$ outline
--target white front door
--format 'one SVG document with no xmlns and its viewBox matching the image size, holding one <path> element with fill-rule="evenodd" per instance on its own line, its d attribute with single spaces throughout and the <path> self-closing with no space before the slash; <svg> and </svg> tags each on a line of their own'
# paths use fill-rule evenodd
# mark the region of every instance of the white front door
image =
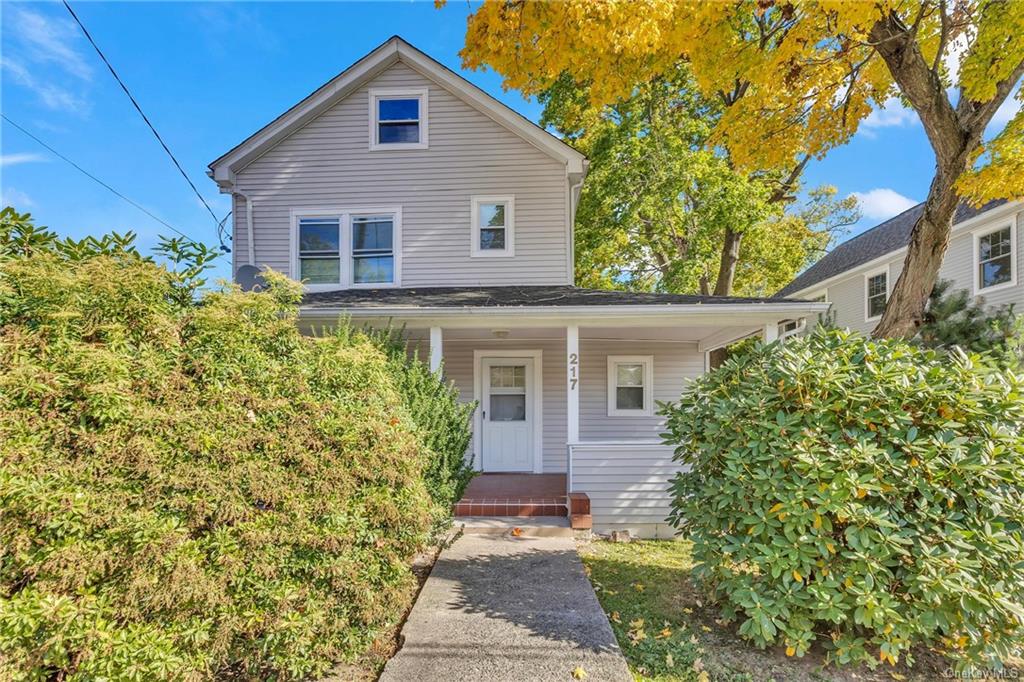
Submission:
<svg viewBox="0 0 1024 682">
<path fill-rule="evenodd" d="M 534 411 L 533 358 L 483 357 L 482 361 L 481 440 L 481 469 L 486 472 L 528 472 L 533 470 L 534 455 L 533 448 Z"/>
</svg>

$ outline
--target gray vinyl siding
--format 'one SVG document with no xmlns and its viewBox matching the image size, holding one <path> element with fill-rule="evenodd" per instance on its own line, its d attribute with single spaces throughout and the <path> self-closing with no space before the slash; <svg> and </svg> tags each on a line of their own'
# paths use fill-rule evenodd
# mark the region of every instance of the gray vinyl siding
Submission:
<svg viewBox="0 0 1024 682">
<path fill-rule="evenodd" d="M 650 355 L 654 357 L 653 378 L 653 396 L 656 401 L 678 400 L 687 380 L 698 376 L 704 372 L 704 355 L 693 344 L 657 342 L 588 340 L 584 338 L 580 340 L 580 372 L 581 382 L 580 405 L 580 441 L 608 441 L 633 439 L 658 440 L 664 419 L 657 417 L 625 417 L 608 415 L 607 356 L 612 355 Z"/>
<path fill-rule="evenodd" d="M 885 263 L 881 262 L 852 272 L 849 276 L 830 285 L 826 288 L 812 288 L 793 297 L 816 295 L 825 291 L 832 306 L 831 310 L 838 325 L 868 334 L 877 324 L 877 320 L 865 321 L 865 308 L 866 292 L 865 273 L 888 267 L 890 294 L 902 270 L 905 252 L 897 252 Z M 940 269 L 939 279 L 953 281 L 953 289 L 963 289 L 973 293 L 974 281 L 974 234 L 978 232 L 983 234 L 1007 222 L 1007 217 L 985 221 L 971 230 L 955 231 Z M 978 295 L 987 305 L 995 307 L 1015 303 L 1018 309 L 1024 306 L 1024 213 L 1018 212 L 1015 218 L 1016 242 L 1016 285 L 991 292 L 979 291 Z"/>
<path fill-rule="evenodd" d="M 237 189 L 255 201 L 254 226 L 257 263 L 290 273 L 291 210 L 317 208 L 402 207 L 401 282 L 403 286 L 571 284 L 568 251 L 567 201 L 568 191 L 565 166 L 404 64 L 399 62 L 277 145 L 237 174 Z M 428 88 L 428 150 L 369 151 L 369 92 L 370 88 Z M 515 256 L 507 258 L 471 258 L 470 196 L 475 195 L 515 196 Z M 245 202 L 235 201 L 233 258 L 236 267 L 246 260 Z"/>
<path fill-rule="evenodd" d="M 699 376 L 704 369 L 704 355 L 691 344 L 653 342 L 580 340 L 580 441 L 658 441 L 664 419 L 657 417 L 607 417 L 607 355 L 654 355 L 654 400 L 677 400 L 688 379 Z M 474 350 L 538 350 L 542 351 L 543 413 L 543 472 L 548 473 L 566 473 L 567 441 L 567 417 L 565 339 L 550 339 L 533 341 L 471 340 L 447 340 L 443 342 L 444 376 L 454 383 L 463 401 L 470 402 L 478 398 L 474 394 Z M 429 357 L 426 342 L 419 342 L 412 347 L 424 361 Z"/>
<path fill-rule="evenodd" d="M 571 490 L 586 492 L 589 498 L 595 531 L 628 530 L 633 534 L 643 537 L 672 538 L 675 530 L 665 522 L 670 512 L 669 481 L 683 468 L 672 460 L 673 448 L 663 445 L 622 445 L 612 447 L 582 444 L 573 447 Z"/>
</svg>

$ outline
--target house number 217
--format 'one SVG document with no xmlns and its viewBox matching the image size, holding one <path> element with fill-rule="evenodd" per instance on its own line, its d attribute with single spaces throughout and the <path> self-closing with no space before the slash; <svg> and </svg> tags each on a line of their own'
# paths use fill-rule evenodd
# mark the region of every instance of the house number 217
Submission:
<svg viewBox="0 0 1024 682">
<path fill-rule="evenodd" d="M 569 370 L 569 378 L 570 390 L 576 390 L 578 382 L 578 368 L 579 362 L 577 353 L 570 353 L 568 358 Z"/>
</svg>

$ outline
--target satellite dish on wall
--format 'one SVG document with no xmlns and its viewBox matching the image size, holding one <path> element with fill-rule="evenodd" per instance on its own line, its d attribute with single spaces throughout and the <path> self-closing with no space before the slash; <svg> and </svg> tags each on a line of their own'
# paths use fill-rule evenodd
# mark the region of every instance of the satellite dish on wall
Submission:
<svg viewBox="0 0 1024 682">
<path fill-rule="evenodd" d="M 252 291 L 264 288 L 266 284 L 259 268 L 253 265 L 246 265 L 239 267 L 235 274 L 235 282 L 240 286 L 243 291 Z"/>
</svg>

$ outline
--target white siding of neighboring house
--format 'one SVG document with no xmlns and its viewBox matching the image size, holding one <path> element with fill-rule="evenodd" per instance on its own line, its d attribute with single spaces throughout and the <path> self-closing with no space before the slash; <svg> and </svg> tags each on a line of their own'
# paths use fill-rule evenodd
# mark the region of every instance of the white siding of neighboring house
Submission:
<svg viewBox="0 0 1024 682">
<path fill-rule="evenodd" d="M 318 208 L 402 207 L 401 286 L 571 284 L 567 218 L 568 192 L 565 166 L 404 64 L 400 61 L 237 173 L 237 189 L 253 200 L 256 263 L 290 274 L 290 210 Z M 369 151 L 369 88 L 428 88 L 429 149 Z M 515 196 L 515 257 L 470 258 L 470 196 L 475 195 Z M 233 257 L 235 268 L 246 261 L 247 239 L 244 202 L 235 200 Z"/>
<path fill-rule="evenodd" d="M 825 288 L 816 286 L 790 296 L 797 298 L 825 293 L 832 304 L 831 310 L 838 325 L 868 334 L 877 324 L 878 320 L 866 321 L 865 316 L 866 287 L 865 274 L 888 267 L 889 276 L 888 285 L 891 292 L 902 270 L 905 252 L 895 252 L 891 259 L 851 271 L 846 277 L 832 282 Z M 952 289 L 965 289 L 973 293 L 975 260 L 974 249 L 974 233 L 985 233 L 1006 222 L 1006 217 L 981 221 L 974 228 L 958 231 L 954 227 L 954 234 L 940 269 L 939 278 L 953 282 Z M 1024 212 L 1017 212 L 1016 217 L 1016 285 L 999 289 L 992 293 L 978 292 L 986 304 L 994 307 L 1014 303 L 1019 311 L 1024 312 Z"/>
</svg>

